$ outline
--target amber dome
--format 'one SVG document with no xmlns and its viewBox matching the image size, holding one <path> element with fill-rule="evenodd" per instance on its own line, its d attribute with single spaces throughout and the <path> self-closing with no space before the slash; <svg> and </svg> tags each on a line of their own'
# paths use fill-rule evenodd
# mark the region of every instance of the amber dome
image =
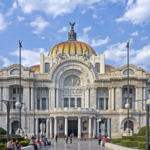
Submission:
<svg viewBox="0 0 150 150">
<path fill-rule="evenodd" d="M 92 47 L 91 47 L 87 44 L 82 42 L 76 41 L 65 41 L 67 42 L 63 42 L 56 45 L 51 49 L 48 55 L 48 56 L 55 55 L 56 53 L 57 48 L 59 50 L 60 50 L 61 53 L 63 53 L 71 55 L 76 55 L 76 54 L 80 55 L 86 50 L 88 51 L 88 55 L 89 54 L 93 55 L 92 54 L 96 55 L 96 53 Z"/>
</svg>

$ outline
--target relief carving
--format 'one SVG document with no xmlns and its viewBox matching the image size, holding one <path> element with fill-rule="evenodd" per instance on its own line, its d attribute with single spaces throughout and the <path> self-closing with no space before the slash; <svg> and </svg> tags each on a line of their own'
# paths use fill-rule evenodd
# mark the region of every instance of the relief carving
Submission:
<svg viewBox="0 0 150 150">
<path fill-rule="evenodd" d="M 81 84 L 80 79 L 79 77 L 75 76 L 70 76 L 66 78 L 64 82 L 64 85 L 67 86 L 77 86 Z"/>
</svg>

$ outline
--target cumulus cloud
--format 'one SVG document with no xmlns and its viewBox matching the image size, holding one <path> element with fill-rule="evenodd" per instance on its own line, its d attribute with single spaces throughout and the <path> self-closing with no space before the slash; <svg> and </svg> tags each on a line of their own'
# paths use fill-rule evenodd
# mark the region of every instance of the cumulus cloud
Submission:
<svg viewBox="0 0 150 150">
<path fill-rule="evenodd" d="M 4 63 L 2 67 L 7 67 L 13 63 L 13 62 L 8 59 L 8 58 L 1 56 L 0 57 L 0 61 L 2 61 Z"/>
<path fill-rule="evenodd" d="M 130 35 L 133 36 L 138 36 L 138 34 L 139 36 L 138 31 L 134 32 Z"/>
<path fill-rule="evenodd" d="M 141 40 L 144 41 L 150 37 L 144 36 L 146 37 L 141 37 Z"/>
<path fill-rule="evenodd" d="M 86 12 L 85 8 L 84 10 L 81 11 L 82 14 L 85 14 Z"/>
<path fill-rule="evenodd" d="M 17 4 L 15 0 L 12 5 L 12 8 L 8 10 L 7 14 L 6 12 L 6 17 L 12 15 L 14 10 L 17 9 Z"/>
<path fill-rule="evenodd" d="M 41 37 L 41 39 L 45 39 L 45 37 Z"/>
<path fill-rule="evenodd" d="M 67 32 L 68 30 L 68 28 L 66 27 L 64 27 L 57 32 L 60 33 Z"/>
<path fill-rule="evenodd" d="M 21 21 L 25 20 L 25 17 L 17 16 L 19 22 L 20 21 L 21 23 Z"/>
<path fill-rule="evenodd" d="M 137 2 L 133 3 L 134 2 L 133 0 L 129 0 L 127 4 L 127 6 L 125 14 L 121 17 L 115 20 L 118 22 L 126 21 L 130 21 L 133 24 L 143 24 L 141 23 L 146 22 L 150 21 L 150 10 L 149 12 L 150 1 L 148 0 L 137 0 L 135 1 Z"/>
<path fill-rule="evenodd" d="M 87 27 L 83 29 L 84 33 L 86 33 L 92 29 L 92 27 L 90 26 L 88 27 Z"/>
<path fill-rule="evenodd" d="M 36 48 L 38 49 L 30 50 L 24 49 L 21 51 L 22 55 L 21 57 L 22 59 L 22 65 L 28 67 L 35 65 L 40 63 L 40 54 L 43 53 L 45 54 L 43 55 L 47 55 L 49 53 L 47 52 L 46 52 L 44 48 Z M 19 57 L 19 51 L 17 50 L 9 53 L 10 55 Z"/>
<path fill-rule="evenodd" d="M 7 26 L 11 24 L 11 22 L 6 22 L 5 19 L 4 15 L 1 13 L 0 14 L 0 32 L 4 30 L 4 28 L 5 30 Z"/>
<path fill-rule="evenodd" d="M 105 39 L 99 39 L 95 40 L 95 39 L 91 41 L 91 46 L 100 46 L 104 44 L 109 43 L 107 42 L 111 39 L 107 36 Z"/>
<path fill-rule="evenodd" d="M 34 28 L 34 29 L 33 33 L 36 34 L 40 34 L 48 25 L 49 27 L 49 23 L 44 20 L 41 16 L 38 16 L 35 21 L 31 22 L 30 25 L 30 26 Z"/>
<path fill-rule="evenodd" d="M 94 17 L 92 18 L 97 18 L 99 17 L 95 14 L 91 15 Z"/>
</svg>

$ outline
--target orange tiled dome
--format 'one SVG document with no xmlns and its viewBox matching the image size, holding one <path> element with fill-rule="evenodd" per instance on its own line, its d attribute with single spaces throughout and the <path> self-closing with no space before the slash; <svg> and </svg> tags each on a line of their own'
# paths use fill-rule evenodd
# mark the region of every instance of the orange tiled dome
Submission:
<svg viewBox="0 0 150 150">
<path fill-rule="evenodd" d="M 34 65 L 36 66 L 31 66 L 30 69 L 33 69 L 36 73 L 40 72 L 40 65 Z"/>
<path fill-rule="evenodd" d="M 110 65 L 105 65 L 105 73 L 108 74 L 112 71 L 110 70 L 115 68 L 114 67 Z"/>
<path fill-rule="evenodd" d="M 61 53 L 69 54 L 70 55 L 74 55 L 78 54 L 80 55 L 86 50 L 88 50 L 88 54 L 89 54 L 93 55 L 92 54 L 96 55 L 96 53 L 92 47 L 91 47 L 87 44 L 82 42 L 76 41 L 65 41 L 67 42 L 63 42 L 56 45 L 51 49 L 48 55 L 48 56 L 55 55 L 56 53 L 57 48 L 59 50 L 60 50 Z"/>
</svg>

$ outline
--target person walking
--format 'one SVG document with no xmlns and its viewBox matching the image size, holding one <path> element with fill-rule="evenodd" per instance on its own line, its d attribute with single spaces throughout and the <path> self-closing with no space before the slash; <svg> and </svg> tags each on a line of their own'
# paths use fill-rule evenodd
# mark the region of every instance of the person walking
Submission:
<svg viewBox="0 0 150 150">
<path fill-rule="evenodd" d="M 98 143 L 100 146 L 102 137 L 101 133 L 98 137 Z"/>
<path fill-rule="evenodd" d="M 72 134 L 70 134 L 70 142 L 72 145 Z"/>
<path fill-rule="evenodd" d="M 58 135 L 56 134 L 55 140 L 56 138 L 56 142 L 57 144 Z"/>
<path fill-rule="evenodd" d="M 68 136 L 66 136 L 66 145 L 68 142 Z"/>
</svg>

